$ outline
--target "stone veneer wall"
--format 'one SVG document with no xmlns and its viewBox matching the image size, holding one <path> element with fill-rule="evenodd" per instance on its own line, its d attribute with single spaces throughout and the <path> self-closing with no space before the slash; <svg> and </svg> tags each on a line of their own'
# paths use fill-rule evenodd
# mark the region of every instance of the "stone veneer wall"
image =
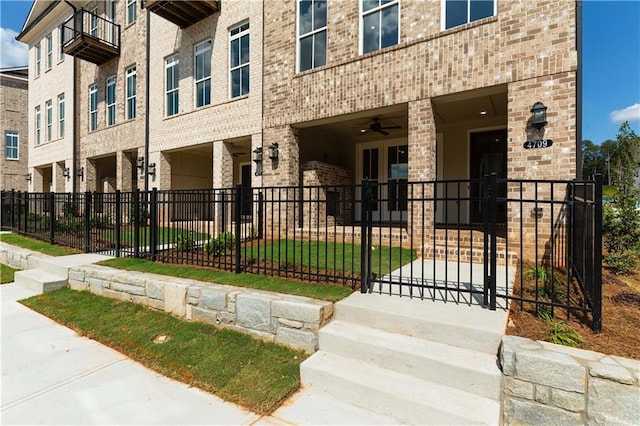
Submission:
<svg viewBox="0 0 640 426">
<path fill-rule="evenodd" d="M 513 336 L 504 336 L 500 356 L 504 379 L 503 386 L 504 424 L 638 424 L 640 420 L 640 361 L 541 342 Z"/>
<path fill-rule="evenodd" d="M 84 266 L 69 269 L 69 286 L 76 290 L 87 290 L 97 295 L 137 303 L 173 314 L 180 318 L 228 327 L 273 342 L 309 352 L 314 352 L 318 347 L 318 329 L 333 317 L 333 303 L 309 298 L 208 283 L 191 280 L 132 271 L 126 271 L 100 266 Z"/>
</svg>

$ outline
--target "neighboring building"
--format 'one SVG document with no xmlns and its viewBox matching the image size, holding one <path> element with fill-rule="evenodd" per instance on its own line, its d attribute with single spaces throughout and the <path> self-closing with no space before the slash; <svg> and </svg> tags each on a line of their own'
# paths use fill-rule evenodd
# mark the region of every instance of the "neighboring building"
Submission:
<svg viewBox="0 0 640 426">
<path fill-rule="evenodd" d="M 29 151 L 28 146 L 29 137 L 27 116 L 28 106 L 27 98 L 28 90 L 28 67 L 13 67 L 13 68 L 0 69 L 0 128 L 3 133 L 3 144 L 0 165 L 0 190 L 17 190 L 24 191 L 28 189 L 27 172 Z"/>
</svg>

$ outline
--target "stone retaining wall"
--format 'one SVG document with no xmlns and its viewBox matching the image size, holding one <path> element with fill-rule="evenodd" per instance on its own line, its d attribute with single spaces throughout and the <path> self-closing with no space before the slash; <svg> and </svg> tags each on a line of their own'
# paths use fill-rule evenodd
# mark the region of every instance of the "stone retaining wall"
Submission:
<svg viewBox="0 0 640 426">
<path fill-rule="evenodd" d="M 640 361 L 541 342 L 513 336 L 504 336 L 500 356 L 504 377 L 503 396 L 505 424 L 637 424 L 640 420 Z"/>
<path fill-rule="evenodd" d="M 271 341 L 308 352 L 314 352 L 318 347 L 318 329 L 333 317 L 333 303 L 309 298 L 201 282 L 197 281 L 132 271 L 126 271 L 100 266 L 83 266 L 69 269 L 69 287 L 78 290 L 88 290 L 97 295 L 130 301 L 167 312 L 181 318 L 228 327 Z"/>
<path fill-rule="evenodd" d="M 33 261 L 30 265 L 30 259 L 33 260 L 37 258 L 48 258 L 49 256 L 42 254 L 33 252 L 10 245 L 4 243 L 0 243 L 0 263 L 14 268 L 23 270 L 33 268 Z"/>
</svg>

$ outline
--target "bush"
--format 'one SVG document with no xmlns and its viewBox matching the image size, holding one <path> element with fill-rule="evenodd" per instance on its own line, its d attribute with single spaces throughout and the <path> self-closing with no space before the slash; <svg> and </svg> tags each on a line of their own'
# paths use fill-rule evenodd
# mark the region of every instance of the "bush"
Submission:
<svg viewBox="0 0 640 426">
<path fill-rule="evenodd" d="M 80 217 L 68 217 L 70 218 L 59 219 L 55 221 L 55 232 L 68 233 L 80 232 L 84 230 L 84 219 Z"/>
<path fill-rule="evenodd" d="M 175 248 L 182 251 L 193 251 L 196 245 L 193 234 L 184 232 L 180 233 L 176 236 L 175 244 Z"/>
<path fill-rule="evenodd" d="M 93 215 L 90 220 L 90 226 L 93 228 L 106 228 L 112 225 L 113 223 L 110 215 L 106 214 L 102 214 L 104 215 Z"/>
<path fill-rule="evenodd" d="M 66 217 L 70 216 L 73 217 L 78 217 L 79 215 L 79 207 L 77 202 L 69 201 L 67 201 L 63 203 L 62 208 L 63 215 Z"/>
<path fill-rule="evenodd" d="M 622 252 L 611 252 L 607 254 L 604 258 L 605 262 L 609 268 L 613 272 L 617 275 L 623 275 L 630 274 L 637 268 L 638 264 L 638 258 L 636 254 L 630 251 L 624 251 Z"/>
<path fill-rule="evenodd" d="M 235 236 L 230 232 L 224 232 L 217 237 L 208 241 L 205 245 L 204 248 L 207 253 L 212 256 L 218 256 L 224 252 L 233 250 L 235 243 Z"/>
</svg>

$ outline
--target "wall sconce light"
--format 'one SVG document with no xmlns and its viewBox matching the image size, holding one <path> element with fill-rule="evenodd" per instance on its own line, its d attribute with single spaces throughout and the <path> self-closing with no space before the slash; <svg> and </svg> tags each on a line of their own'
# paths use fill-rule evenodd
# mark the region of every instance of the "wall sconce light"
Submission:
<svg viewBox="0 0 640 426">
<path fill-rule="evenodd" d="M 156 164 L 154 163 L 149 163 L 148 166 L 148 170 L 147 172 L 149 176 L 155 176 L 156 172 Z"/>
<path fill-rule="evenodd" d="M 268 150 L 268 155 L 271 160 L 274 161 L 278 160 L 279 156 L 279 147 L 278 143 L 273 143 L 269 145 Z"/>
<path fill-rule="evenodd" d="M 68 181 L 70 177 L 70 172 L 69 168 L 66 167 L 62 169 L 62 176 L 68 179 L 66 180 Z"/>
<path fill-rule="evenodd" d="M 144 168 L 144 157 L 137 157 L 136 162 L 138 170 Z"/>
<path fill-rule="evenodd" d="M 83 179 L 84 175 L 84 167 L 78 167 L 76 171 L 76 176 L 82 179 Z"/>
<path fill-rule="evenodd" d="M 253 160 L 256 164 L 256 170 L 255 174 L 256 176 L 260 176 L 262 175 L 263 153 L 263 148 L 261 147 L 257 147 L 253 152 Z"/>
<path fill-rule="evenodd" d="M 26 181 L 30 182 L 32 179 L 32 173 L 29 172 L 24 175 L 26 180 Z"/>
<path fill-rule="evenodd" d="M 547 124 L 547 117 L 546 113 L 547 107 L 543 103 L 538 101 L 533 106 L 530 111 L 531 111 L 532 115 L 531 121 L 531 125 L 539 130 Z"/>
</svg>

